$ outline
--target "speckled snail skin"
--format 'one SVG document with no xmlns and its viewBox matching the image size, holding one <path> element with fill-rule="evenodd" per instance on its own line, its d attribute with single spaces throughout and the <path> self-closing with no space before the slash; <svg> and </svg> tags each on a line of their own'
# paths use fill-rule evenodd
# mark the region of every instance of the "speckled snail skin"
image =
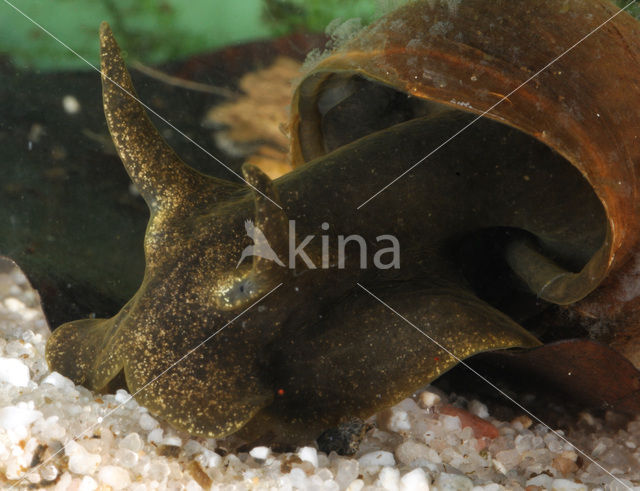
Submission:
<svg viewBox="0 0 640 491">
<path fill-rule="evenodd" d="M 460 358 L 489 350 L 540 345 L 517 321 L 527 313 L 504 313 L 479 297 L 491 297 L 478 282 L 497 263 L 501 272 L 492 283 L 558 304 L 579 302 L 626 260 L 636 243 L 639 229 L 636 170 L 640 157 L 636 133 L 640 127 L 637 24 L 623 13 L 467 129 L 364 206 L 360 205 L 576 41 L 616 11 L 605 1 L 506 1 L 466 0 L 462 2 L 415 2 L 387 15 L 310 69 L 294 95 L 291 120 L 293 172 L 272 181 L 254 166 L 242 167 L 248 187 L 202 175 L 182 162 L 162 138 L 140 105 L 111 81 L 135 93 L 110 28 L 104 23 L 100 30 L 104 109 L 111 135 L 125 167 L 151 211 L 144 243 L 146 270 L 140 289 L 114 318 L 72 321 L 55 330 L 46 348 L 49 367 L 94 390 L 101 390 L 123 374 L 129 391 L 154 414 L 193 434 L 220 437 L 236 432 L 248 439 L 275 433 L 283 441 L 304 442 L 349 417 L 365 417 L 406 397 L 456 364 L 455 360 L 358 286 L 358 282 Z M 307 235 L 317 236 L 305 250 L 316 269 L 298 258 L 293 269 L 255 256 L 235 267 L 247 244 L 245 220 L 252 220 L 264 233 L 279 258 L 289 258 L 289 220 L 295 220 L 296 245 Z M 345 268 L 338 267 L 334 249 L 339 235 L 360 234 L 368 245 L 367 269 L 361 267 L 358 253 L 348 255 Z M 386 233 L 396 237 L 401 249 L 399 267 L 374 268 L 372 259 Z M 321 234 L 331 243 L 328 267 L 322 267 Z M 490 266 L 476 271 L 458 253 L 466 257 Z"/>
</svg>

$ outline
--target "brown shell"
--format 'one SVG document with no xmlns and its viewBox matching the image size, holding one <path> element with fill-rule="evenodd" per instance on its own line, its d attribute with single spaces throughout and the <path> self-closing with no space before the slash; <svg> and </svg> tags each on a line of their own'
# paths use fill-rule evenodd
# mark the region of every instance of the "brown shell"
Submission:
<svg viewBox="0 0 640 491">
<path fill-rule="evenodd" d="M 577 167 L 590 183 L 606 210 L 609 228 L 606 241 L 581 272 L 554 284 L 546 299 L 563 305 L 587 296 L 612 271 L 624 264 L 638 240 L 640 230 L 638 165 L 640 161 L 639 131 L 640 127 L 640 23 L 606 0 L 487 0 L 438 1 L 431 0 L 412 3 L 386 16 L 360 32 L 355 38 L 313 66 L 294 94 L 291 119 L 292 161 L 294 167 L 324 154 L 316 97 L 324 82 L 334 73 L 357 74 L 415 96 L 488 117 L 523 131 L 549 146 Z"/>
</svg>

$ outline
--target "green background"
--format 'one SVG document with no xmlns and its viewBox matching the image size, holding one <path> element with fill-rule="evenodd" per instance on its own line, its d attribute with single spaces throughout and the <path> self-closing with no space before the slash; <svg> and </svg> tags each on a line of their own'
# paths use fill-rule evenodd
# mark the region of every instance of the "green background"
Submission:
<svg viewBox="0 0 640 491">
<path fill-rule="evenodd" d="M 183 57 L 231 44 L 283 35 L 296 30 L 322 31 L 335 18 L 350 19 L 358 16 L 365 24 L 403 1 L 396 0 L 305 0 L 93 0 L 8 0 L 14 5 L 93 64 L 97 64 L 97 30 L 101 21 L 106 20 L 112 25 L 124 50 L 135 54 L 136 58 L 150 64 Z M 7 56 L 19 67 L 48 70 L 73 68 L 88 69 L 87 65 L 6 3 L 0 0 L 0 54 Z"/>
<path fill-rule="evenodd" d="M 365 24 L 408 0 L 88 0 L 8 0 L 93 64 L 97 64 L 97 29 L 102 19 L 110 22 L 124 50 L 135 54 L 136 58 L 146 63 L 153 64 L 211 50 L 226 45 L 283 35 L 298 30 L 323 31 L 332 20 L 358 18 Z M 87 65 L 16 11 L 4 0 L 0 0 L 0 55 L 9 57 L 18 67 L 46 70 L 54 70 L 74 68 L 88 69 Z M 640 7 L 637 2 L 628 9 L 635 17 L 640 17 Z M 630 0 L 615 0 L 620 7 L 628 4 Z"/>
</svg>

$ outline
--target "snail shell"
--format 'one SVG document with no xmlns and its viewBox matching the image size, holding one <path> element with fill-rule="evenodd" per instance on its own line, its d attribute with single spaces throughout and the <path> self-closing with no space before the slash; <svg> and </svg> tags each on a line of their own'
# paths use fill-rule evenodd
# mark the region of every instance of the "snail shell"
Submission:
<svg viewBox="0 0 640 491">
<path fill-rule="evenodd" d="M 337 145 L 417 115 L 453 109 L 476 114 L 518 129 L 548 146 L 577 168 L 593 189 L 606 213 L 605 236 L 601 246 L 579 271 L 566 271 L 549 264 L 548 260 L 527 247 L 517 246 L 510 251 L 510 264 L 541 298 L 557 304 L 569 304 L 582 299 L 627 261 L 639 238 L 638 187 L 640 108 L 640 42 L 638 22 L 607 1 L 539 0 L 524 2 L 467 0 L 460 2 L 414 2 L 380 19 L 333 53 L 314 64 L 297 89 L 293 99 L 291 120 L 292 162 L 295 167 L 330 152 Z M 354 107 L 359 97 L 367 108 L 347 119 L 345 107 Z M 375 104 L 378 95 L 392 111 L 384 112 Z M 452 136 L 464 128 L 451 127 Z M 456 145 L 454 137 L 447 145 Z"/>
</svg>

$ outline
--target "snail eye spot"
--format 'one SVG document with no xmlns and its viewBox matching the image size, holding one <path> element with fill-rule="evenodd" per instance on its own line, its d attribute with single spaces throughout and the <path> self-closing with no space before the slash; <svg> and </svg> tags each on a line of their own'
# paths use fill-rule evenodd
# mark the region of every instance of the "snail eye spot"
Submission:
<svg viewBox="0 0 640 491">
<path fill-rule="evenodd" d="M 251 273 L 241 277 L 229 277 L 221 281 L 213 290 L 214 297 L 220 308 L 227 309 L 239 308 L 246 305 L 256 297 L 262 289 L 260 288 L 259 283 Z"/>
<path fill-rule="evenodd" d="M 255 292 L 255 287 L 254 282 L 248 278 L 244 278 L 238 282 L 233 289 L 234 291 L 230 292 L 232 297 L 237 301 L 241 301 L 250 298 Z"/>
</svg>

